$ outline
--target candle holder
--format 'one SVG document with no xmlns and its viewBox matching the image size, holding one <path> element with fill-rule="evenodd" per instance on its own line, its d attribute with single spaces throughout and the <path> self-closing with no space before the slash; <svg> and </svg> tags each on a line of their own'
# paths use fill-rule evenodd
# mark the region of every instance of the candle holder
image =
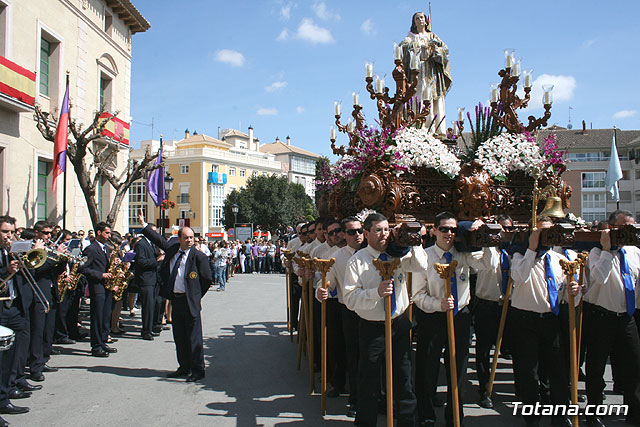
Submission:
<svg viewBox="0 0 640 427">
<path fill-rule="evenodd" d="M 498 71 L 498 75 L 502 78 L 499 88 L 499 94 L 498 101 L 491 102 L 492 109 L 491 114 L 498 123 L 510 133 L 520 133 L 523 131 L 532 132 L 546 125 L 550 115 L 551 104 L 544 104 L 545 113 L 539 119 L 532 115 L 528 117 L 528 125 L 525 127 L 520 121 L 517 114 L 517 110 L 526 108 L 530 99 L 531 91 L 531 87 L 524 87 L 525 97 L 521 98 L 516 94 L 517 88 L 517 84 L 520 78 L 520 73 L 513 76 L 511 66 Z"/>
</svg>

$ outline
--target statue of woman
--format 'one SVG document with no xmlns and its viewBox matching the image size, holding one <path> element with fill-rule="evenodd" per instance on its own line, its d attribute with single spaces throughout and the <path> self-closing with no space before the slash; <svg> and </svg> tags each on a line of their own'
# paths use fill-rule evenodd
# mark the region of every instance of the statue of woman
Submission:
<svg viewBox="0 0 640 427">
<path fill-rule="evenodd" d="M 417 90 L 416 94 L 420 102 L 425 99 L 428 87 L 431 87 L 432 95 L 432 102 L 431 111 L 427 125 L 428 126 L 435 120 L 432 128 L 435 133 L 446 134 L 445 107 L 445 96 L 451 85 L 452 80 L 450 72 L 448 48 L 436 34 L 431 31 L 431 27 L 423 12 L 416 12 L 412 18 L 412 25 L 407 36 L 402 42 L 404 68 L 408 78 L 412 79 L 410 67 L 410 51 L 420 55 L 420 64 Z"/>
</svg>

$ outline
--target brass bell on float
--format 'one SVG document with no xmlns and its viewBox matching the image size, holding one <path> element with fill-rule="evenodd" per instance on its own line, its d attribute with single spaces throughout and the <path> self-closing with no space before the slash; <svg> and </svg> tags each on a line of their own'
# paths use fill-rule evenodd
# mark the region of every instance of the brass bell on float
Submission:
<svg viewBox="0 0 640 427">
<path fill-rule="evenodd" d="M 560 197 L 555 196 L 551 196 L 546 199 L 544 210 L 538 215 L 543 216 L 547 216 L 553 218 L 564 218 L 565 214 L 562 207 L 562 201 Z"/>
</svg>

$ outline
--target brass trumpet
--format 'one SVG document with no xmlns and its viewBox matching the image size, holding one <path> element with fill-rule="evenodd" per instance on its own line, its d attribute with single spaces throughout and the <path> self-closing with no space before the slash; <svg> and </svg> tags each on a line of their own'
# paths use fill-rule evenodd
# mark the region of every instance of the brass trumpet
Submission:
<svg viewBox="0 0 640 427">
<path fill-rule="evenodd" d="M 48 258 L 48 254 L 45 249 L 37 248 L 28 251 L 21 256 L 21 260 L 15 253 L 10 253 L 10 256 L 15 260 L 21 261 L 19 271 L 21 272 L 32 289 L 37 299 L 42 303 L 46 313 L 50 312 L 50 304 L 43 292 L 38 285 L 29 269 L 36 269 L 42 266 Z M 0 281 L 0 292 L 4 293 L 7 289 L 8 281 L 17 273 L 11 273 L 8 277 Z"/>
</svg>

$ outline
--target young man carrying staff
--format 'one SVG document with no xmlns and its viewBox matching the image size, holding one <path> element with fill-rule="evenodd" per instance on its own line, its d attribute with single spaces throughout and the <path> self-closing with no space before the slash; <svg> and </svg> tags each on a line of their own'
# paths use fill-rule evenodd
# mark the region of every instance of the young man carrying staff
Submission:
<svg viewBox="0 0 640 427">
<path fill-rule="evenodd" d="M 433 398 L 437 387 L 437 373 L 443 349 L 447 351 L 444 358 L 447 376 L 447 405 L 445 409 L 445 419 L 447 426 L 453 425 L 453 410 L 459 410 L 461 421 L 463 417 L 462 405 L 464 401 L 462 392 L 466 379 L 466 370 L 470 337 L 471 315 L 468 306 L 470 299 L 469 276 L 471 267 L 481 271 L 488 268 L 485 264 L 491 261 L 489 249 L 471 253 L 464 253 L 457 251 L 453 244 L 458 230 L 458 224 L 454 215 L 448 212 L 442 212 L 435 217 L 435 228 L 433 232 L 436 238 L 436 244 L 426 249 L 427 261 L 428 266 L 424 272 L 425 280 L 421 282 L 414 280 L 413 286 L 414 292 L 413 301 L 420 310 L 416 311 L 418 326 L 418 344 L 416 358 L 416 392 L 418 400 L 418 415 L 423 426 L 435 426 L 436 420 Z M 459 395 L 459 409 L 453 409 L 448 350 L 449 352 L 446 313 L 449 309 L 454 311 L 454 322 L 456 354 L 456 366 Z M 454 276 L 451 280 L 451 297 L 445 298 L 445 282 L 434 268 L 434 264 L 449 264 L 455 260 L 458 264 Z M 482 221 L 475 221 L 468 230 L 472 231 L 483 225 Z"/>
<path fill-rule="evenodd" d="M 425 253 L 421 246 L 413 247 L 401 257 L 401 265 L 395 270 L 393 279 L 382 280 L 380 273 L 373 264 L 374 258 L 383 260 L 392 258 L 384 251 L 388 251 L 391 233 L 386 216 L 378 213 L 370 213 L 364 221 L 364 233 L 369 245 L 355 254 L 349 259 L 344 278 L 344 300 L 347 307 L 357 313 L 360 318 L 359 331 L 360 357 L 358 379 L 358 398 L 355 424 L 360 427 L 376 427 L 378 408 L 378 396 L 380 388 L 380 374 L 385 355 L 385 297 L 392 297 L 392 353 L 394 388 L 393 394 L 398 407 L 398 427 L 410 427 L 415 425 L 415 414 L 416 400 L 413 391 L 410 355 L 410 335 L 411 323 L 406 312 L 409 305 L 409 298 L 405 282 L 406 272 L 423 270 L 427 267 Z"/>
</svg>

